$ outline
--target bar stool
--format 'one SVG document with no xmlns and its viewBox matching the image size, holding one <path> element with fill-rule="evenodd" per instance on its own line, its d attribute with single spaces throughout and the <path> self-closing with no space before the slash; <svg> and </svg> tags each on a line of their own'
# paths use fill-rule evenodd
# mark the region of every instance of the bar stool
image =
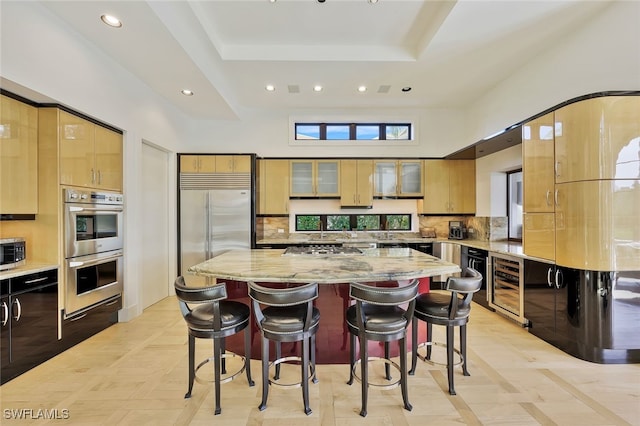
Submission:
<svg viewBox="0 0 640 426">
<path fill-rule="evenodd" d="M 315 336 L 319 326 L 320 314 L 319 310 L 313 306 L 313 302 L 318 296 L 318 284 L 314 283 L 288 288 L 268 288 L 249 281 L 249 295 L 252 300 L 253 311 L 261 333 L 262 361 L 262 401 L 258 408 L 262 411 L 266 409 L 269 385 L 277 385 L 291 387 L 302 387 L 302 394 L 305 414 L 310 415 L 308 382 L 310 378 L 316 383 L 315 344 Z M 298 360 L 301 364 L 301 381 L 293 384 L 284 384 L 278 383 L 280 363 Z M 281 357 L 280 344 L 284 342 L 297 342 L 302 341 L 302 353 L 300 357 L 296 356 Z M 269 364 L 269 341 L 276 341 L 276 359 Z M 269 366 L 275 366 L 276 373 L 272 381 L 269 377 Z"/>
<path fill-rule="evenodd" d="M 206 287 L 187 287 L 183 277 L 179 276 L 175 281 L 174 285 L 182 315 L 188 327 L 189 373 L 189 384 L 185 398 L 191 398 L 194 381 L 204 382 L 197 377 L 197 371 L 206 364 L 213 361 L 214 365 L 215 405 L 215 414 L 221 414 L 220 399 L 220 384 L 233 380 L 245 370 L 249 386 L 254 386 L 254 382 L 251 378 L 250 367 L 251 350 L 250 335 L 247 328 L 250 322 L 250 307 L 240 302 L 225 300 L 227 296 L 225 283 L 219 283 L 215 285 Z M 244 330 L 244 339 L 245 353 L 243 359 L 243 365 L 238 371 L 222 380 L 221 375 L 226 373 L 225 358 L 238 356 L 233 353 L 224 351 L 225 338 L 235 334 Z M 195 368 L 195 338 L 213 339 L 213 356 L 204 360 Z M 189 305 L 198 305 L 192 309 Z"/>
<path fill-rule="evenodd" d="M 391 380 L 390 369 L 391 365 L 400 371 L 400 377 L 398 381 L 385 385 L 371 385 L 388 389 L 400 385 L 405 409 L 411 411 L 412 407 L 408 399 L 407 372 L 407 358 L 406 331 L 412 319 L 419 281 L 414 279 L 409 285 L 398 287 L 376 287 L 359 283 L 350 283 L 350 297 L 355 300 L 356 304 L 348 308 L 346 314 L 346 319 L 350 334 L 350 373 L 349 386 L 353 383 L 354 378 L 361 382 L 361 388 L 362 404 L 360 414 L 364 418 L 367 414 L 368 388 L 370 384 L 368 378 L 368 361 L 382 359 L 385 363 L 385 375 L 387 380 Z M 384 342 L 385 348 L 385 358 L 368 357 L 367 346 L 369 340 Z M 400 366 L 389 359 L 389 342 L 399 340 L 400 354 Z M 361 368 L 360 377 L 355 374 L 356 364 L 356 337 L 358 337 L 360 349 L 359 360 Z M 401 308 L 403 304 L 408 304 L 406 309 Z"/>
<path fill-rule="evenodd" d="M 466 328 L 469 318 L 473 294 L 480 289 L 483 276 L 473 268 L 466 268 L 461 277 L 448 277 L 445 286 L 445 291 L 439 290 L 421 294 L 417 297 L 412 328 L 412 365 L 409 374 L 414 375 L 418 357 L 427 362 L 438 364 L 430 360 L 432 345 L 445 346 L 441 343 L 432 341 L 432 324 L 446 326 L 446 340 L 447 362 L 449 393 L 455 396 L 453 367 L 462 364 L 463 375 L 468 376 L 466 352 Z M 418 326 L 418 320 L 426 321 L 427 327 L 427 342 L 417 345 Z M 460 348 L 459 352 L 454 346 L 454 330 L 455 326 L 460 326 Z M 418 348 L 427 346 L 427 350 L 425 358 L 418 354 Z M 460 361 L 454 365 L 454 351 L 459 355 Z"/>
</svg>

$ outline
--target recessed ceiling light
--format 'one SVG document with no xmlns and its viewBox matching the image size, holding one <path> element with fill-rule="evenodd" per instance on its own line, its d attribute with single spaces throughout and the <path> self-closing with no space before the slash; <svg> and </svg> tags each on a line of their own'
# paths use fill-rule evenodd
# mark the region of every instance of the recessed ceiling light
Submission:
<svg viewBox="0 0 640 426">
<path fill-rule="evenodd" d="M 270 3 L 274 3 L 278 0 L 269 0 Z"/>
<path fill-rule="evenodd" d="M 409 92 L 413 89 L 411 87 L 407 86 L 405 87 L 404 87 L 401 89 L 403 93 L 404 92 Z"/>
<path fill-rule="evenodd" d="M 366 86 L 362 85 L 358 87 L 358 91 L 361 92 L 366 92 L 367 88 Z"/>
<path fill-rule="evenodd" d="M 188 89 L 184 89 L 180 92 L 184 95 L 187 96 L 193 96 L 194 92 Z"/>
<path fill-rule="evenodd" d="M 375 4 L 379 1 L 377 0 L 369 0 L 367 1 L 371 4 Z"/>
<path fill-rule="evenodd" d="M 270 92 L 271 92 L 275 91 L 275 86 L 270 84 L 269 84 L 265 86 L 265 89 Z"/>
<path fill-rule="evenodd" d="M 104 14 L 101 16 L 101 20 L 106 24 L 110 26 L 115 28 L 119 28 L 122 27 L 122 22 L 116 17 L 112 15 Z"/>
<path fill-rule="evenodd" d="M 319 92 L 323 90 L 323 87 L 320 85 L 315 85 L 313 88 L 313 89 L 315 92 Z"/>
</svg>

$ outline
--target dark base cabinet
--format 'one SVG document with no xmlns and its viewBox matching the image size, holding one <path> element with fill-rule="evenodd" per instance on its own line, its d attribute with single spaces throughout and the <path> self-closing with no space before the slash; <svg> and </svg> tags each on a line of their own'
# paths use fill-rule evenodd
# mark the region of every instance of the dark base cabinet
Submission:
<svg viewBox="0 0 640 426">
<path fill-rule="evenodd" d="M 106 301 L 90 309 L 72 317 L 66 319 L 62 318 L 62 339 L 60 342 L 62 352 L 118 322 L 118 312 L 122 307 L 122 296 L 117 296 Z"/>
<path fill-rule="evenodd" d="M 57 269 L 31 274 L 1 281 L 2 293 L 0 304 L 1 318 L 0 317 L 1 331 L 0 384 L 3 384 L 54 356 L 59 353 L 57 320 L 58 310 L 58 294 Z"/>
<path fill-rule="evenodd" d="M 609 272 L 587 271 L 540 264 L 528 261 L 525 265 L 525 274 L 529 266 L 530 272 L 525 279 L 525 315 L 529 323 L 529 331 L 547 342 L 572 355 L 587 361 L 606 364 L 613 363 L 640 363 L 640 334 L 637 329 L 640 322 L 640 272 Z"/>
<path fill-rule="evenodd" d="M 496 310 L 489 305 L 489 299 L 487 289 L 487 275 L 491 272 L 487 270 L 487 263 L 488 252 L 485 250 L 464 246 L 461 247 L 461 268 L 470 267 L 476 270 L 482 274 L 483 278 L 480 290 L 473 294 L 473 301 L 487 309 L 492 311 Z"/>
</svg>

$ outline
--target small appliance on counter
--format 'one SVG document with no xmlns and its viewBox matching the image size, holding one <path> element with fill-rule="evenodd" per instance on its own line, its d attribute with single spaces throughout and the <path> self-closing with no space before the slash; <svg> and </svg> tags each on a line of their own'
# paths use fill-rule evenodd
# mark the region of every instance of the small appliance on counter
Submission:
<svg viewBox="0 0 640 426">
<path fill-rule="evenodd" d="M 14 268 L 25 263 L 26 256 L 25 241 L 23 238 L 7 238 L 5 239 L 0 239 L 0 270 L 6 270 Z"/>
<path fill-rule="evenodd" d="M 449 234 L 448 238 L 454 240 L 461 240 L 467 238 L 467 233 L 466 229 L 461 221 L 449 221 Z"/>
</svg>

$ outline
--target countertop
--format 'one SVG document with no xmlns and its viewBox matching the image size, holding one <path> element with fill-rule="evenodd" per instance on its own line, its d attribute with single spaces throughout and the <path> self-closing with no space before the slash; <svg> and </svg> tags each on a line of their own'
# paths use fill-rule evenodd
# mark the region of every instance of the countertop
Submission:
<svg viewBox="0 0 640 426">
<path fill-rule="evenodd" d="M 17 277 L 33 273 L 41 272 L 49 270 L 58 268 L 60 265 L 47 263 L 33 262 L 27 260 L 24 264 L 12 269 L 0 271 L 0 278 L 1 280 L 14 278 Z"/>
<path fill-rule="evenodd" d="M 315 282 L 326 284 L 348 283 L 352 281 L 369 282 L 379 281 L 404 280 L 460 272 L 459 265 L 443 261 L 435 257 L 407 248 L 383 248 L 381 249 L 364 249 L 362 255 L 313 255 L 283 256 L 284 249 L 232 250 L 189 268 L 188 272 L 193 274 L 240 281 L 273 282 L 304 283 Z"/>
<path fill-rule="evenodd" d="M 441 238 L 424 238 L 416 233 L 390 233 L 389 238 L 383 233 L 369 232 L 371 233 L 360 233 L 359 231 L 358 236 L 351 238 L 346 238 L 341 234 L 326 234 L 322 240 L 317 234 L 291 234 L 286 238 L 267 238 L 256 241 L 256 245 L 283 244 L 288 245 L 305 244 L 360 243 L 375 242 L 379 244 L 402 243 L 451 243 L 474 248 L 485 250 L 490 252 L 509 255 L 525 259 L 529 259 L 541 262 L 553 264 L 554 262 L 549 260 L 525 255 L 523 251 L 522 243 L 503 240 L 504 241 L 491 241 L 470 239 L 456 240 Z"/>
</svg>

